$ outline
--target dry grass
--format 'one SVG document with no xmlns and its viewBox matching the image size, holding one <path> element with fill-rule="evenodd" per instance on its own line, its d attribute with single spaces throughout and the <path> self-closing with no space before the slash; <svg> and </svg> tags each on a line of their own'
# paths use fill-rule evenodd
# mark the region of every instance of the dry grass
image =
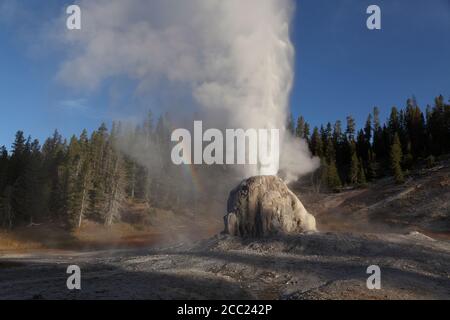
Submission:
<svg viewBox="0 0 450 320">
<path fill-rule="evenodd" d="M 37 242 L 29 241 L 25 241 L 18 239 L 17 238 L 13 233 L 9 232 L 2 231 L 1 233 L 0 231 L 0 251 L 18 251 L 34 249 L 42 249 L 43 247 L 41 243 Z"/>
<path fill-rule="evenodd" d="M 222 227 L 220 216 L 211 215 L 199 217 L 187 214 L 176 214 L 171 211 L 149 208 L 141 204 L 129 204 L 126 216 L 126 221 L 107 226 L 89 221 L 84 221 L 81 228 L 72 233 L 55 224 L 44 224 L 18 228 L 10 232 L 0 230 L 0 251 L 9 251 L 58 250 L 89 250 L 143 247 L 168 244 L 208 238 L 219 232 Z"/>
</svg>

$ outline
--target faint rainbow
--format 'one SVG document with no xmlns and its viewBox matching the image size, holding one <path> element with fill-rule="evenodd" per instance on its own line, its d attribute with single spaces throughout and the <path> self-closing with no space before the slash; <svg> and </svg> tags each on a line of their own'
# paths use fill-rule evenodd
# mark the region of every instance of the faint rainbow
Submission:
<svg viewBox="0 0 450 320">
<path fill-rule="evenodd" d="M 198 172 L 198 166 L 192 164 L 192 159 L 189 159 L 185 153 L 183 153 L 182 157 L 184 161 L 184 163 L 190 163 L 188 164 L 183 164 L 181 165 L 183 169 L 184 175 L 186 177 L 189 179 L 193 187 L 193 191 L 198 194 L 198 193 L 202 193 L 204 190 L 203 186 L 201 182 L 200 176 Z M 172 132 L 176 129 L 171 125 Z M 184 140 L 183 143 L 185 143 Z M 187 147 L 189 146 L 184 146 Z"/>
</svg>

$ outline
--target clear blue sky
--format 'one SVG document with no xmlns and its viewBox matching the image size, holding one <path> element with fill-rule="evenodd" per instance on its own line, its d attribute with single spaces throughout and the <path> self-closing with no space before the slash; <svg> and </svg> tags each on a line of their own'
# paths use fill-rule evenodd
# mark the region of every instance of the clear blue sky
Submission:
<svg viewBox="0 0 450 320">
<path fill-rule="evenodd" d="M 294 115 L 301 114 L 314 125 L 338 119 L 344 120 L 349 113 L 356 118 L 358 125 L 363 125 L 369 112 L 376 106 L 380 108 L 383 118 L 387 117 L 392 106 L 404 107 L 407 97 L 415 95 L 420 106 L 432 103 L 435 96 L 442 94 L 448 99 L 450 95 L 450 0 L 423 1 L 419 0 L 370 0 L 307 0 L 298 2 L 293 40 L 296 47 L 296 81 L 292 97 L 292 104 Z M 379 5 L 382 11 L 382 30 L 371 31 L 366 28 L 366 8 L 373 3 Z"/>
<path fill-rule="evenodd" d="M 440 93 L 450 98 L 450 0 L 390 0 L 386 1 L 344 0 L 298 0 L 293 31 L 293 41 L 296 48 L 296 79 L 291 101 L 294 115 L 302 114 L 313 125 L 344 118 L 349 114 L 353 115 L 360 126 L 375 105 L 381 109 L 383 118 L 387 116 L 392 105 L 403 107 L 408 96 L 415 95 L 422 108 Z M 114 116 L 109 109 L 107 98 L 101 93 L 88 96 L 81 96 L 56 85 L 54 78 L 60 57 L 56 49 L 46 55 L 35 35 L 40 23 L 61 14 L 69 1 L 52 0 L 48 1 L 34 0 L 17 0 L 26 6 L 26 12 L 17 12 L 12 20 L 10 15 L 0 11 L 0 145 L 10 146 L 15 132 L 20 129 L 42 141 L 57 127 L 65 136 L 80 133 L 83 128 L 94 129 L 103 121 L 110 122 Z M 371 4 L 378 4 L 382 10 L 382 31 L 369 31 L 366 27 L 366 7 Z"/>
</svg>

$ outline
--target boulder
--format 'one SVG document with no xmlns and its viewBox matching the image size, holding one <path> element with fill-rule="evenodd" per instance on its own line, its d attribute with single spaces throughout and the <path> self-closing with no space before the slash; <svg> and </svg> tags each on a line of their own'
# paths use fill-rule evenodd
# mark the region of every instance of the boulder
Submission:
<svg viewBox="0 0 450 320">
<path fill-rule="evenodd" d="M 247 179 L 234 189 L 230 193 L 228 201 L 228 213 L 224 218 L 225 228 L 224 233 L 235 236 L 255 238 L 265 237 L 277 234 L 293 234 L 316 230 L 316 222 L 314 216 L 308 213 L 301 202 L 297 197 L 287 186 L 281 179 L 275 176 L 258 176 Z"/>
</svg>

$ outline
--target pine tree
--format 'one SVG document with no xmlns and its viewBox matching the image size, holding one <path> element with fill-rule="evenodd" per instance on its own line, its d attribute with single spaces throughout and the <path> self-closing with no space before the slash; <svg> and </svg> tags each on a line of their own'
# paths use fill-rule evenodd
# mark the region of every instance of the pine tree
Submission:
<svg viewBox="0 0 450 320">
<path fill-rule="evenodd" d="M 363 185 L 367 183 L 366 175 L 365 172 L 364 168 L 362 164 L 362 162 L 360 159 L 359 164 L 360 162 L 358 173 L 358 183 L 359 185 Z"/>
<path fill-rule="evenodd" d="M 78 215 L 78 221 L 77 225 L 79 229 L 82 225 L 82 221 L 88 209 L 89 203 L 89 191 L 92 186 L 92 176 L 91 178 L 92 169 L 90 161 L 91 159 L 90 146 L 86 130 L 84 130 L 81 135 L 79 141 L 81 149 L 82 164 L 81 168 L 81 172 L 79 176 L 79 185 L 81 189 L 81 201 L 79 210 Z"/>
<path fill-rule="evenodd" d="M 315 127 L 312 134 L 311 139 L 310 148 L 314 156 L 322 157 L 323 155 L 323 145 L 321 136 L 317 127 Z"/>
<path fill-rule="evenodd" d="M 12 146 L 12 153 L 10 161 L 10 165 L 9 176 L 8 180 L 10 185 L 13 185 L 18 178 L 23 174 L 25 169 L 27 160 L 26 148 L 26 140 L 23 131 L 18 131 L 15 136 L 15 140 Z"/>
<path fill-rule="evenodd" d="M 354 141 L 356 129 L 356 124 L 354 118 L 350 116 L 348 116 L 347 119 L 347 126 L 346 131 L 347 139 L 350 141 Z"/>
<path fill-rule="evenodd" d="M 371 181 L 377 177 L 378 173 L 377 174 L 378 165 L 376 161 L 376 155 L 372 152 L 374 151 L 370 151 L 369 154 L 367 169 L 367 179 Z"/>
<path fill-rule="evenodd" d="M 295 127 L 294 118 L 291 112 L 288 117 L 286 126 L 286 130 L 291 133 L 292 136 L 295 136 Z"/>
<path fill-rule="evenodd" d="M 366 142 L 370 143 L 372 139 L 372 116 L 370 113 L 366 121 L 364 129 L 364 135 Z"/>
<path fill-rule="evenodd" d="M 32 199 L 33 204 L 31 208 L 31 216 L 30 221 L 31 223 L 35 222 L 39 223 L 43 221 L 47 218 L 48 214 L 48 195 L 45 188 L 41 187 L 45 185 L 46 177 L 40 143 L 36 138 L 31 144 L 31 152 L 28 167 L 28 175 L 32 180 L 33 178 L 32 187 L 33 190 Z"/>
<path fill-rule="evenodd" d="M 344 153 L 345 151 L 345 147 L 344 147 L 346 139 L 344 134 L 343 133 L 341 120 L 340 122 L 339 120 L 335 122 L 333 130 L 333 143 L 335 151 L 335 158 L 336 166 L 341 177 L 343 176 L 344 171 L 343 169 L 345 165 L 344 162 L 345 157 Z"/>
<path fill-rule="evenodd" d="M 342 125 L 340 120 L 339 120 L 335 122 L 335 123 L 333 131 L 333 141 L 335 146 L 341 144 L 343 140 Z"/>
<path fill-rule="evenodd" d="M 372 146 L 374 153 L 376 156 L 374 160 L 375 161 L 383 161 L 384 158 L 386 154 L 386 150 L 385 149 L 386 145 L 384 144 L 383 133 L 383 129 L 380 122 L 379 115 L 379 111 L 378 107 L 374 107 L 373 114 L 373 141 Z"/>
<path fill-rule="evenodd" d="M 45 210 L 45 203 L 41 187 L 42 183 L 41 176 L 42 169 L 41 165 L 40 148 L 37 139 L 32 142 L 30 136 L 25 143 L 25 148 L 21 150 L 24 163 L 24 168 L 14 183 L 11 195 L 11 206 L 14 213 L 15 224 L 28 223 L 32 225 L 42 215 Z M 19 146 L 15 144 L 14 151 L 21 149 L 21 147 L 17 148 L 15 147 Z"/>
<path fill-rule="evenodd" d="M 402 155 L 402 151 L 399 137 L 397 133 L 394 136 L 393 142 L 391 146 L 390 157 L 390 166 L 396 182 L 398 183 L 402 183 L 404 181 L 404 177 L 403 172 L 401 167 Z"/>
<path fill-rule="evenodd" d="M 324 186 L 328 186 L 328 177 L 329 179 L 328 170 L 328 165 L 325 159 L 321 158 L 320 161 L 320 166 L 318 172 L 318 180 L 316 183 L 316 192 L 319 192 L 321 188 L 322 184 Z"/>
<path fill-rule="evenodd" d="M 0 227 L 4 227 L 10 229 L 12 226 L 12 219 L 11 196 L 11 188 L 8 184 L 9 161 L 9 157 L 8 152 L 5 146 L 0 147 Z"/>
<path fill-rule="evenodd" d="M 400 115 L 397 108 L 396 107 L 392 107 L 388 125 L 390 136 L 392 142 L 395 135 L 396 134 L 401 135 L 401 124 Z"/>
<path fill-rule="evenodd" d="M 8 229 L 12 229 L 15 220 L 14 213 L 12 206 L 12 189 L 14 189 L 10 186 L 6 186 L 3 191 L 2 195 L 0 197 L 0 226 L 2 226 Z"/>
<path fill-rule="evenodd" d="M 296 133 L 296 137 L 299 138 L 304 138 L 305 134 L 305 121 L 303 117 L 304 116 L 300 116 L 297 120 Z"/>
<path fill-rule="evenodd" d="M 325 154 L 326 144 L 328 137 L 325 129 L 323 125 L 321 125 L 319 132 L 321 141 L 322 143 L 322 147 L 321 154 L 323 155 Z"/>
<path fill-rule="evenodd" d="M 450 106 L 445 104 L 444 97 L 441 95 L 435 99 L 434 107 L 431 110 L 430 114 L 428 115 L 427 128 L 430 139 L 431 145 L 430 149 L 434 156 L 438 156 L 450 151 L 450 142 L 448 138 L 450 131 Z"/>
<path fill-rule="evenodd" d="M 409 142 L 411 146 L 411 155 L 415 160 L 420 156 L 424 155 L 425 149 L 426 134 L 425 129 L 425 119 L 424 115 L 417 104 L 415 97 L 407 100 L 407 105 L 404 117 L 404 128 L 405 138 L 404 136 L 405 146 L 408 146 Z"/>
<path fill-rule="evenodd" d="M 12 223 L 14 225 L 19 222 L 24 222 L 28 216 L 27 202 L 30 191 L 27 176 L 27 165 L 30 153 L 30 143 L 26 140 L 22 131 L 18 131 L 15 136 L 15 140 L 12 147 L 11 166 L 12 168 L 10 178 L 11 186 L 12 186 L 10 198 L 12 215 L 14 219 Z"/>
<path fill-rule="evenodd" d="M 329 187 L 334 190 L 338 190 L 342 185 L 336 166 L 335 161 L 331 162 L 332 163 L 327 164 L 327 182 Z"/>
<path fill-rule="evenodd" d="M 370 153 L 372 148 L 371 141 L 372 143 L 372 116 L 370 113 L 366 121 L 363 133 L 364 135 L 364 140 L 360 156 L 363 160 L 364 161 L 366 166 L 368 166 L 369 156 Z"/>
<path fill-rule="evenodd" d="M 324 159 L 323 163 L 324 169 L 323 176 L 324 174 L 324 182 L 330 189 L 335 190 L 339 189 L 341 186 L 341 182 L 336 165 L 336 157 L 333 140 L 331 133 L 331 125 L 329 125 L 329 133 L 327 133 L 328 139 L 327 137 L 326 144 L 324 154 Z"/>
<path fill-rule="evenodd" d="M 8 176 L 9 158 L 8 152 L 5 146 L 1 146 L 3 147 L 0 147 L 0 198 L 2 194 L 4 189 L 6 188 L 8 180 Z"/>
<path fill-rule="evenodd" d="M 79 140 L 74 136 L 71 139 L 68 150 L 65 168 L 66 172 L 67 190 L 67 226 L 71 229 L 80 228 L 84 217 L 88 207 L 88 195 L 90 184 L 90 166 L 88 156 L 88 149 L 87 134 L 84 130 Z"/>
<path fill-rule="evenodd" d="M 357 135 L 356 144 L 356 150 L 358 157 L 359 157 L 365 162 L 367 161 L 368 157 L 369 150 L 370 146 L 366 140 L 366 138 L 365 134 L 363 130 L 359 130 Z"/>
<path fill-rule="evenodd" d="M 306 122 L 305 121 L 304 133 L 303 137 L 307 142 L 309 146 L 310 143 L 310 125 Z"/>
<path fill-rule="evenodd" d="M 62 137 L 56 129 L 52 136 L 46 140 L 42 148 L 42 153 L 46 177 L 46 192 L 48 193 L 49 201 L 48 205 L 50 214 L 52 218 L 60 221 L 64 220 L 64 216 L 66 211 L 65 206 L 66 202 L 65 195 L 66 197 L 65 191 L 66 187 L 64 177 L 63 165 L 65 160 L 66 152 L 66 145 Z"/>
<path fill-rule="evenodd" d="M 360 163 L 356 152 L 356 148 L 354 144 L 352 144 L 351 147 L 351 159 L 348 176 L 349 178 L 349 182 L 352 186 L 358 184 L 358 178 L 360 167 Z"/>
<path fill-rule="evenodd" d="M 94 131 L 91 136 L 90 147 L 90 153 L 89 157 L 91 162 L 91 177 L 92 185 L 89 191 L 89 205 L 86 214 L 90 219 L 99 222 L 104 222 L 104 213 L 106 205 L 106 184 L 105 180 L 109 169 L 106 162 L 107 158 L 108 147 L 107 143 L 109 138 L 108 131 L 105 124 L 102 124 L 97 131 Z"/>
<path fill-rule="evenodd" d="M 108 142 L 107 149 L 107 154 L 105 158 L 106 170 L 105 182 L 106 198 L 103 215 L 104 223 L 109 226 L 117 219 L 119 218 L 120 212 L 125 196 L 125 175 L 126 177 L 124 162 L 122 156 L 116 151 L 117 135 L 117 128 L 114 122 Z"/>
<path fill-rule="evenodd" d="M 381 128 L 380 120 L 379 115 L 380 114 L 379 109 L 378 107 L 374 107 L 373 112 L 373 128 L 374 132 L 375 132 Z"/>
</svg>

